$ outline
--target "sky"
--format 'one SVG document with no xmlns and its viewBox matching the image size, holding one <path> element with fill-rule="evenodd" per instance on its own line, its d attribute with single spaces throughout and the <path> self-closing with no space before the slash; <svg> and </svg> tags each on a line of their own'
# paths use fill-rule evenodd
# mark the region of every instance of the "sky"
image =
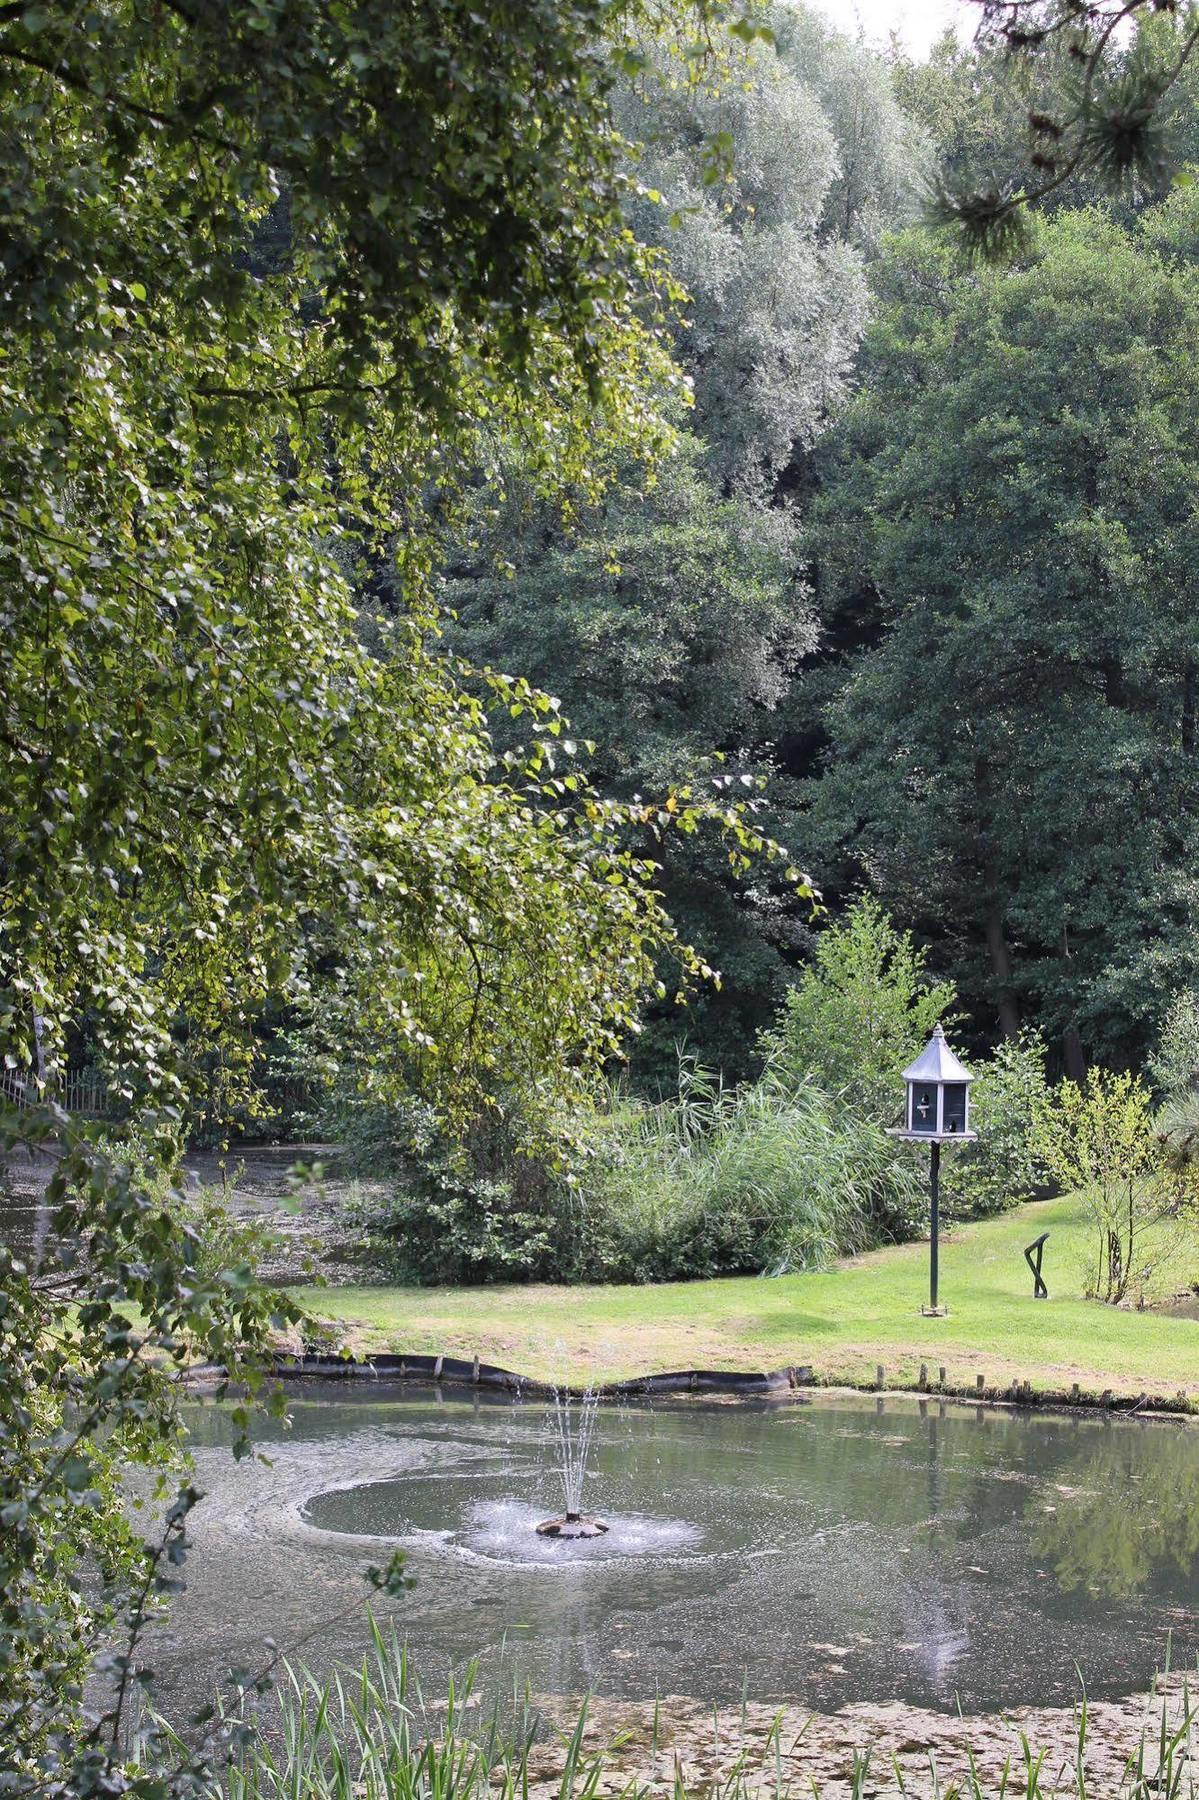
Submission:
<svg viewBox="0 0 1199 1800">
<path fill-rule="evenodd" d="M 815 0 L 818 9 L 841 29 L 855 35 L 859 28 L 872 40 L 884 43 L 892 31 L 897 31 L 909 53 L 922 57 L 948 25 L 953 25 L 964 39 L 972 36 L 979 17 L 979 9 L 967 0 Z"/>
</svg>

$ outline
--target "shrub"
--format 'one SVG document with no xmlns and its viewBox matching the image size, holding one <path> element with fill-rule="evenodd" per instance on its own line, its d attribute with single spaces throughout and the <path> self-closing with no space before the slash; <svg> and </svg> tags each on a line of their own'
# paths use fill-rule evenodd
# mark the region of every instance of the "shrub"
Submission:
<svg viewBox="0 0 1199 1800">
<path fill-rule="evenodd" d="M 1178 1100 L 1199 1090 L 1199 1002 L 1194 992 L 1184 991 L 1176 994 L 1162 1021 L 1155 1047 L 1148 1059 L 1148 1068 L 1156 1089 L 1166 1100 Z"/>
<path fill-rule="evenodd" d="M 447 1162 L 441 1167 L 416 1170 L 384 1189 L 361 1196 L 359 1215 L 367 1229 L 368 1246 L 381 1273 L 396 1281 L 420 1284 L 470 1284 L 548 1278 L 559 1272 L 562 1236 L 560 1216 L 550 1198 L 519 1198 L 511 1181 L 472 1174 Z"/>
<path fill-rule="evenodd" d="M 980 1071 L 971 1090 L 971 1126 L 978 1131 L 978 1141 L 961 1147 L 942 1163 L 942 1182 L 947 1208 L 958 1218 L 987 1216 L 1026 1201 L 1046 1185 L 1049 1173 L 1038 1137 L 1038 1123 L 1049 1099 L 1045 1074 L 1046 1048 L 1039 1033 L 1030 1031 L 1001 1043 Z"/>
<path fill-rule="evenodd" d="M 592 1162 L 581 1183 L 577 1241 L 578 1272 L 586 1278 L 643 1281 L 822 1268 L 838 1255 L 863 1248 L 885 1229 L 908 1229 L 924 1203 L 917 1172 L 873 1123 L 848 1112 L 810 1084 L 793 1092 L 773 1079 L 733 1091 L 722 1089 L 700 1070 L 684 1070 L 678 1099 L 653 1105 L 619 1102 L 597 1129 Z"/>
<path fill-rule="evenodd" d="M 1135 1076 L 1091 1068 L 1082 1088 L 1070 1081 L 1061 1083 L 1041 1110 L 1037 1134 L 1039 1150 L 1049 1168 L 1064 1187 L 1078 1189 L 1085 1201 L 1096 1232 L 1096 1261 L 1089 1291 L 1110 1304 L 1124 1300 L 1135 1278 L 1142 1285 L 1151 1272 L 1148 1254 L 1156 1229 L 1178 1214 L 1186 1196 L 1164 1170 L 1160 1143 L 1155 1133 L 1149 1091 Z"/>
<path fill-rule="evenodd" d="M 378 1271 L 395 1281 L 434 1285 L 538 1278 L 556 1274 L 564 1258 L 562 1184 L 536 1160 L 518 1153 L 503 1116 L 480 1121 L 461 1143 L 445 1137 L 431 1108 L 414 1098 L 401 1105 L 345 1104 L 338 1117 L 346 1168 L 366 1178 L 350 1202 L 349 1215 L 363 1230 L 367 1249 Z"/>
<path fill-rule="evenodd" d="M 937 1023 L 950 1021 L 957 996 L 949 983 L 931 983 L 925 971 L 924 953 L 916 948 L 909 933 L 898 932 L 876 900 L 867 896 L 852 908 L 841 923 L 828 928 L 819 939 L 814 959 L 786 998 L 775 1026 L 762 1036 L 761 1045 L 774 1078 L 794 1088 L 810 1081 L 883 1126 L 896 1118 L 901 1102 L 900 1071 L 919 1051 Z"/>
</svg>

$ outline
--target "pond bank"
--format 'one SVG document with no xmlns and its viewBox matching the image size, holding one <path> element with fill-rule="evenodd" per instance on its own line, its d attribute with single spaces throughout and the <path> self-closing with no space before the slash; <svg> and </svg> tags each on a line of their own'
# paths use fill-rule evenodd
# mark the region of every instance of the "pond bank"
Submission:
<svg viewBox="0 0 1199 1800">
<path fill-rule="evenodd" d="M 259 1273 L 271 1284 L 282 1285 L 306 1279 L 306 1270 L 314 1265 L 329 1283 L 363 1279 L 353 1230 L 344 1222 L 344 1206 L 354 1184 L 339 1174 L 337 1145 L 303 1145 L 245 1145 L 223 1153 L 211 1150 L 190 1150 L 181 1164 L 188 1189 L 195 1194 L 202 1186 L 224 1194 L 231 1212 L 242 1221 L 268 1227 L 276 1241 L 268 1257 L 259 1265 Z M 47 1186 L 58 1160 L 55 1148 L 41 1147 L 0 1156 L 0 1238 L 19 1255 L 35 1257 L 48 1239 L 50 1221 L 45 1199 Z M 324 1169 L 324 1177 L 296 1184 L 291 1173 L 297 1164 Z"/>
<path fill-rule="evenodd" d="M 930 1385 L 969 1398 L 1003 1398 L 1017 1386 L 1032 1399 L 1086 1402 L 1157 1405 L 1180 1409 L 1199 1404 L 1199 1318 L 1109 1307 L 1083 1297 L 1082 1272 L 1090 1233 L 1083 1204 L 1069 1195 L 957 1229 L 942 1245 L 942 1289 L 949 1315 L 930 1319 L 919 1310 L 927 1295 L 928 1244 L 891 1245 L 820 1272 L 627 1286 L 536 1284 L 444 1289 L 362 1285 L 292 1290 L 359 1357 L 383 1353 L 479 1359 L 539 1380 L 600 1385 L 682 1368 L 764 1371 L 810 1366 L 822 1383 L 875 1389 L 881 1365 L 884 1389 L 919 1390 L 922 1364 Z M 1045 1231 L 1050 1233 L 1046 1266 L 1051 1298 L 1035 1300 L 1022 1246 Z M 1172 1273 L 1175 1287 L 1190 1276 L 1182 1269 Z"/>
<path fill-rule="evenodd" d="M 1006 1788 L 1011 1794 L 1026 1792 L 1025 1743 L 1042 1764 L 1036 1793 L 1044 1800 L 1079 1795 L 1079 1713 L 1076 1707 L 1019 1709 L 1003 1715 L 955 1717 L 896 1702 L 850 1704 L 831 1714 L 759 1703 L 713 1710 L 687 1698 L 664 1696 L 657 1704 L 593 1700 L 588 1707 L 585 1752 L 606 1752 L 599 1794 L 618 1795 L 632 1782 L 652 1795 L 673 1796 L 680 1780 L 689 1794 L 743 1792 L 764 1797 L 815 1792 L 821 1800 L 847 1800 L 862 1793 L 883 1800 L 924 1800 L 973 1791 L 972 1772 L 984 1793 L 998 1795 Z M 1129 1763 L 1143 1752 L 1147 1772 L 1156 1771 L 1163 1712 L 1170 1737 L 1188 1717 L 1182 1677 L 1171 1676 L 1151 1695 L 1089 1704 L 1082 1757 L 1087 1793 L 1118 1800 Z M 529 1758 L 529 1793 L 537 1800 L 556 1796 L 564 1760 L 560 1743 L 535 1744 Z M 560 1731 L 570 1731 L 578 1715 L 560 1700 L 539 1703 Z M 1194 1728 L 1184 1730 L 1175 1765 L 1193 1773 L 1196 1748 Z"/>
<path fill-rule="evenodd" d="M 546 1380 L 483 1362 L 477 1355 L 469 1360 L 442 1353 L 378 1353 L 368 1359 L 319 1352 L 279 1355 L 274 1372 L 283 1380 L 369 1381 L 383 1379 L 491 1389 L 531 1398 L 562 1392 L 577 1395 L 589 1390 L 602 1399 L 663 1396 L 782 1397 L 798 1389 L 820 1389 L 833 1393 L 871 1393 L 926 1402 L 932 1399 L 985 1406 L 1072 1410 L 1186 1420 L 1199 1414 L 1199 1403 L 1182 1391 L 1173 1396 L 1119 1395 L 1109 1389 L 1096 1393 L 1073 1382 L 1069 1390 L 1054 1391 L 1017 1378 L 1003 1387 L 988 1386 L 981 1375 L 965 1385 L 954 1385 L 940 1366 L 932 1375 L 924 1364 L 915 1386 L 886 1381 L 886 1369 L 880 1364 L 873 1380 L 860 1382 L 823 1378 L 808 1364 L 773 1371 L 691 1370 L 643 1373 L 618 1381 L 582 1385 Z M 222 1373 L 217 1369 L 195 1368 L 188 1376 L 195 1386 Z"/>
</svg>

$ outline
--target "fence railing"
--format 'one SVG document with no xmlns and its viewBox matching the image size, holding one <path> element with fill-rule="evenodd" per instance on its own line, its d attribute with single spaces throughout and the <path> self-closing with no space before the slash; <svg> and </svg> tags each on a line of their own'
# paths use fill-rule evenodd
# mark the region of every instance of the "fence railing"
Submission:
<svg viewBox="0 0 1199 1800">
<path fill-rule="evenodd" d="M 35 1079 L 31 1076 L 21 1076 L 12 1070 L 0 1069 L 0 1095 L 10 1106 L 31 1107 L 50 1100 L 67 1112 L 81 1117 L 106 1118 L 114 1116 L 118 1108 L 103 1078 L 93 1071 L 70 1072 L 54 1078 L 47 1083 L 44 1093 L 40 1093 Z"/>
</svg>

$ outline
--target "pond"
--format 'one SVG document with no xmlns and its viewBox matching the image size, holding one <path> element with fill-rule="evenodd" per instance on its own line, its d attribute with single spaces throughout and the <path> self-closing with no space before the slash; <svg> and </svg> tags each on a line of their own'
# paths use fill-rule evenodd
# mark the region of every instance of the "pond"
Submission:
<svg viewBox="0 0 1199 1800">
<path fill-rule="evenodd" d="M 341 1213 L 354 1184 L 339 1175 L 337 1146 L 313 1145 L 252 1145 L 235 1148 L 225 1156 L 212 1151 L 189 1151 L 182 1163 L 185 1184 L 194 1193 L 201 1185 L 226 1192 L 231 1210 L 242 1219 L 268 1224 L 276 1240 L 269 1257 L 257 1270 L 265 1281 L 279 1284 L 309 1280 L 308 1265 L 315 1258 L 325 1279 L 333 1282 L 365 1278 L 355 1238 L 362 1234 L 344 1221 Z M 0 1239 L 21 1257 L 37 1261 L 48 1240 L 50 1220 L 45 1198 L 47 1184 L 58 1163 L 57 1151 L 23 1151 L 0 1157 Z M 323 1179 L 295 1187 L 291 1173 L 297 1163 L 324 1170 Z"/>
<path fill-rule="evenodd" d="M 215 1404 L 189 1407 L 203 1500 L 195 1514 L 187 1590 L 155 1649 L 161 1699 L 173 1706 L 202 1701 L 229 1665 L 258 1666 L 268 1636 L 318 1670 L 366 1647 L 364 1571 L 403 1545 L 418 1586 L 379 1609 L 411 1644 L 428 1686 L 478 1652 L 485 1678 L 529 1683 L 535 1692 L 642 1698 L 676 1693 L 710 1701 L 786 1699 L 825 1711 L 852 1701 L 891 1698 L 942 1710 L 984 1711 L 1077 1698 L 1076 1660 L 1095 1698 L 1143 1691 L 1172 1637 L 1176 1667 L 1199 1650 L 1199 1432 L 1177 1425 L 835 1396 L 752 1403 L 655 1402 L 601 1407 L 585 1501 L 611 1525 L 606 1537 L 568 1544 L 537 1537 L 535 1522 L 561 1509 L 549 1408 L 466 1391 L 358 1382 L 299 1386 L 291 1393 L 292 1430 L 264 1429 L 269 1466 L 230 1458 L 228 1420 Z"/>
</svg>

